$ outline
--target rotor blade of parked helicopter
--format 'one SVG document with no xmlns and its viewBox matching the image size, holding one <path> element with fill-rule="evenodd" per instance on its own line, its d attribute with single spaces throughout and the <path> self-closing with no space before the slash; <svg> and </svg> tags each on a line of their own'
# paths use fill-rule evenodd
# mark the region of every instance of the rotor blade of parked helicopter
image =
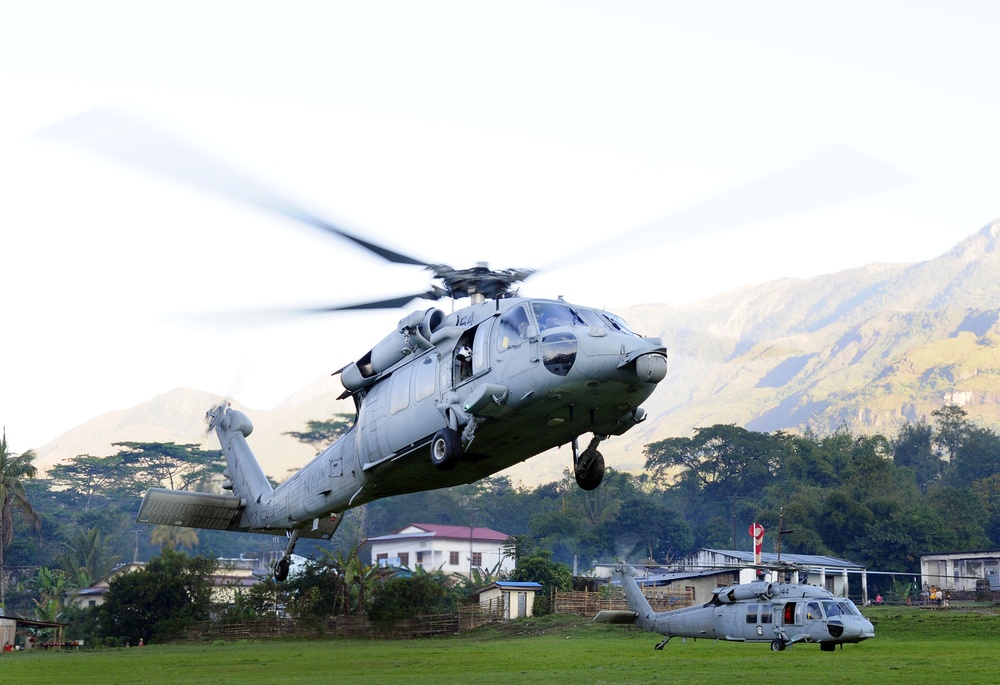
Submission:
<svg viewBox="0 0 1000 685">
<path fill-rule="evenodd" d="M 617 235 L 612 239 L 558 259 L 546 266 L 543 270 L 551 270 L 614 256 L 685 238 L 702 237 L 754 222 L 821 207 L 892 189 L 911 180 L 909 176 L 888 164 L 848 146 L 834 145 L 820 150 L 800 161 L 773 173 L 686 208 L 636 230 Z"/>
<path fill-rule="evenodd" d="M 342 237 L 393 263 L 430 266 L 423 261 L 394 251 L 345 231 L 311 214 L 262 184 L 228 167 L 224 164 L 185 144 L 137 117 L 120 110 L 105 107 L 88 111 L 58 122 L 38 131 L 35 135 L 71 144 L 176 181 L 269 211 Z"/>
</svg>

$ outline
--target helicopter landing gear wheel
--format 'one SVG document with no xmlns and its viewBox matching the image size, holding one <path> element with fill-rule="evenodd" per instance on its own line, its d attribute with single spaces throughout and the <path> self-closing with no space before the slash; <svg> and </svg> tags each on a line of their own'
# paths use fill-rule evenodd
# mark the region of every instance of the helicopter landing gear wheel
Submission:
<svg viewBox="0 0 1000 685">
<path fill-rule="evenodd" d="M 587 449 L 583 454 L 578 467 L 575 471 L 575 478 L 577 483 L 580 488 L 586 491 L 590 491 L 596 489 L 602 482 L 605 471 L 605 462 L 602 454 L 598 450 L 593 450 L 591 454 L 587 454 L 592 451 Z"/>
<path fill-rule="evenodd" d="M 445 428 L 438 431 L 434 436 L 431 442 L 431 460 L 435 467 L 443 471 L 451 470 L 457 465 L 462 453 L 461 437 L 455 429 Z"/>
<path fill-rule="evenodd" d="M 785 645 L 783 641 L 776 639 L 771 642 L 771 650 L 775 652 L 783 651 L 785 649 Z"/>
<path fill-rule="evenodd" d="M 290 566 L 290 559 L 287 557 L 283 557 L 274 565 L 273 574 L 276 581 L 281 582 L 287 579 Z"/>
</svg>

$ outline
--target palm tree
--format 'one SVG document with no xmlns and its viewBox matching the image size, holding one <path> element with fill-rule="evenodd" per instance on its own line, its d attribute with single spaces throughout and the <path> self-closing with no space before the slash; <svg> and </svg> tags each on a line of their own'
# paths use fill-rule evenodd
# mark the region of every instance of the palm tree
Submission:
<svg viewBox="0 0 1000 685">
<path fill-rule="evenodd" d="M 5 606 L 6 578 L 3 550 L 13 540 L 13 511 L 15 507 L 29 517 L 37 528 L 40 524 L 39 518 L 27 500 L 25 494 L 24 481 L 35 477 L 37 470 L 33 463 L 35 456 L 33 451 L 29 450 L 19 455 L 12 454 L 9 450 L 4 429 L 0 443 L 0 611 Z"/>
<path fill-rule="evenodd" d="M 155 545 L 175 551 L 182 547 L 191 550 L 199 544 L 199 537 L 196 530 L 191 528 L 177 526 L 157 525 L 152 529 L 151 538 L 151 543 Z"/>
</svg>

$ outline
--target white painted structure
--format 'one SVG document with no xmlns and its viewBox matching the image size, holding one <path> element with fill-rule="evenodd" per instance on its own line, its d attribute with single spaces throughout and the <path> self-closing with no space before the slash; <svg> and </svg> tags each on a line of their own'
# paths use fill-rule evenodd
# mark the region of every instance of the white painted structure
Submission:
<svg viewBox="0 0 1000 685">
<path fill-rule="evenodd" d="M 503 620 L 509 620 L 533 616 L 532 609 L 536 593 L 542 589 L 542 585 L 535 582 L 497 581 L 474 592 L 473 596 L 478 598 L 480 607 L 487 610 L 500 610 L 500 614 Z"/>
<path fill-rule="evenodd" d="M 850 585 L 849 574 L 853 573 L 860 576 L 862 602 L 867 602 L 867 572 L 864 566 L 847 560 L 821 555 L 811 555 L 782 553 L 779 561 L 795 565 L 799 570 L 790 580 L 813 585 L 823 588 L 838 596 L 849 596 Z M 739 569 L 739 583 L 748 583 L 756 580 L 756 571 L 752 566 L 754 562 L 754 552 L 702 548 L 670 565 L 671 570 Z M 767 570 L 764 577 L 772 583 L 786 580 L 785 573 L 774 570 Z M 779 564 L 777 554 L 761 552 L 761 562 L 763 566 Z"/>
<path fill-rule="evenodd" d="M 457 574 L 470 577 L 472 567 L 484 572 L 494 572 L 495 568 L 501 573 L 513 570 L 515 562 L 513 558 L 504 556 L 503 547 L 509 535 L 488 528 L 427 524 L 411 524 L 394 533 L 369 539 L 371 545 L 372 563 L 385 567 L 413 569 L 419 567 L 426 571 L 441 571 L 448 575 Z"/>
<path fill-rule="evenodd" d="M 939 553 L 922 555 L 920 559 L 922 583 L 926 586 L 934 585 L 940 588 L 957 591 L 975 591 L 977 580 L 988 579 L 991 590 L 1000 590 L 1000 549 Z"/>
</svg>

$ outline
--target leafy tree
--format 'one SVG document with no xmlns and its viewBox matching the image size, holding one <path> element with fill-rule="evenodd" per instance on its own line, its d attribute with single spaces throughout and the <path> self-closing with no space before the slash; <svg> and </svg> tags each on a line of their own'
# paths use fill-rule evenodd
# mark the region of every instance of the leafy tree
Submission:
<svg viewBox="0 0 1000 685">
<path fill-rule="evenodd" d="M 928 486 L 939 478 L 944 468 L 945 464 L 933 450 L 933 428 L 921 419 L 917 424 L 907 423 L 902 426 L 892 444 L 894 462 L 899 466 L 909 468 L 914 472 L 917 484 L 922 492 L 926 492 Z"/>
<path fill-rule="evenodd" d="M 113 445 L 125 448 L 115 456 L 125 465 L 135 467 L 141 475 L 137 482 L 141 489 L 151 486 L 165 487 L 170 489 L 183 490 L 191 489 L 195 484 L 204 481 L 217 474 L 221 474 L 225 467 L 224 455 L 220 450 L 202 450 L 196 445 L 188 444 L 137 442 L 118 442 Z"/>
<path fill-rule="evenodd" d="M 199 620 L 206 620 L 210 615 L 212 592 L 211 574 L 216 570 L 216 561 L 197 557 L 191 558 L 182 553 L 164 550 L 161 556 L 150 561 L 144 569 L 122 574 L 111 581 L 105 602 L 99 609 L 99 622 L 102 635 L 136 644 L 141 637 L 145 642 L 160 641 L 175 636 L 188 625 Z"/>
<path fill-rule="evenodd" d="M 115 565 L 121 560 L 120 556 L 114 553 L 111 542 L 108 537 L 102 534 L 99 528 L 95 527 L 86 530 L 79 530 L 68 543 L 64 543 L 65 550 L 58 560 L 58 567 L 69 576 L 78 580 L 80 586 L 86 586 L 109 574 Z"/>
<path fill-rule="evenodd" d="M 191 550 L 199 545 L 199 535 L 196 529 L 188 527 L 164 525 L 155 525 L 152 530 L 150 537 L 151 543 L 161 548 L 176 551 L 181 548 Z"/>
<path fill-rule="evenodd" d="M 938 426 L 938 430 L 934 440 L 935 445 L 941 453 L 949 462 L 953 461 L 961 446 L 965 442 L 970 425 L 967 419 L 967 412 L 957 405 L 947 405 L 939 409 L 932 411 L 932 415 L 935 419 Z"/>
<path fill-rule="evenodd" d="M 369 618 L 376 623 L 386 624 L 405 619 L 411 619 L 421 615 L 427 615 L 452 612 L 456 605 L 456 595 L 448 588 L 445 576 L 439 572 L 426 572 L 419 570 L 408 576 L 395 576 L 375 586 L 368 612 Z"/>
<path fill-rule="evenodd" d="M 14 530 L 13 510 L 17 509 L 38 525 L 38 517 L 25 495 L 25 481 L 35 477 L 37 470 L 33 463 L 35 456 L 33 451 L 29 450 L 18 455 L 13 454 L 9 449 L 4 429 L 0 443 L 0 610 L 5 606 L 6 592 L 6 570 L 4 562 L 4 548 L 12 542 Z"/>
<path fill-rule="evenodd" d="M 83 511 L 89 510 L 94 498 L 104 496 L 111 490 L 130 489 L 133 493 L 142 490 L 142 487 L 135 487 L 133 482 L 135 475 L 134 469 L 126 468 L 120 455 L 105 457 L 96 457 L 88 455 L 78 455 L 52 467 L 47 474 L 55 487 L 64 490 L 69 490 L 84 497 Z"/>
<path fill-rule="evenodd" d="M 965 427 L 961 441 L 955 447 L 951 462 L 946 471 L 946 482 L 954 487 L 967 488 L 978 480 L 1000 473 L 1000 437 L 994 431 L 976 426 L 970 425 Z"/>
<path fill-rule="evenodd" d="M 543 586 L 542 592 L 536 596 L 533 612 L 540 615 L 548 611 L 545 600 L 552 591 L 567 591 L 572 589 L 572 569 L 566 564 L 552 561 L 552 554 L 549 550 L 535 546 L 522 538 L 510 541 L 510 546 L 524 553 L 516 557 L 516 565 L 510 575 L 510 581 L 537 582 Z"/>
<path fill-rule="evenodd" d="M 342 413 L 334 415 L 332 419 L 321 421 L 307 421 L 307 432 L 297 432 L 291 431 L 282 434 L 289 435 L 306 444 L 312 445 L 318 449 L 323 449 L 332 444 L 349 430 L 355 422 L 355 417 L 349 414 Z"/>
</svg>

